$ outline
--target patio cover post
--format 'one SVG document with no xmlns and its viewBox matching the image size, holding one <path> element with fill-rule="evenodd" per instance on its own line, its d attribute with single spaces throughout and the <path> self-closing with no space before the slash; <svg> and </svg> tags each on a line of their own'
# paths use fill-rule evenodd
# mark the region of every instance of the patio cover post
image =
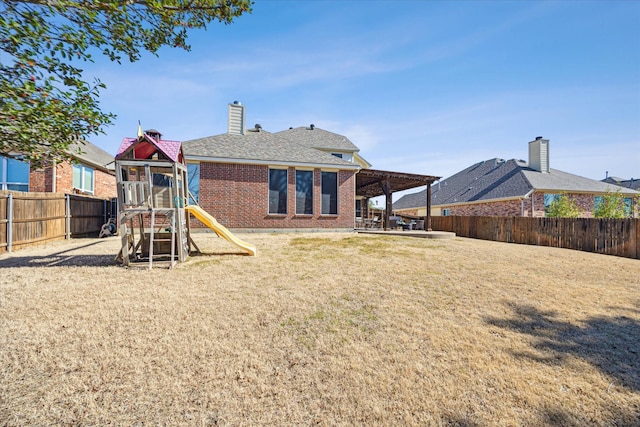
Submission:
<svg viewBox="0 0 640 427">
<path fill-rule="evenodd" d="M 427 221 L 426 227 L 425 227 L 427 231 L 432 231 L 431 216 L 431 183 L 427 183 L 427 187 L 426 196 L 427 197 L 426 204 L 426 217 Z"/>
<path fill-rule="evenodd" d="M 384 223 L 384 230 L 389 230 L 389 219 L 391 214 L 392 206 L 392 195 L 390 177 L 387 175 L 383 188 L 385 195 L 386 205 Z"/>
</svg>

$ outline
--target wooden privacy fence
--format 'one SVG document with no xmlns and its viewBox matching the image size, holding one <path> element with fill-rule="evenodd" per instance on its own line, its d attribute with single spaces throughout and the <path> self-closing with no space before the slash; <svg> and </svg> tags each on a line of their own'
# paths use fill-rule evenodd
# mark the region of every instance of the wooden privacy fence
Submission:
<svg viewBox="0 0 640 427">
<path fill-rule="evenodd" d="M 462 216 L 439 216 L 432 218 L 432 229 L 437 230 L 455 232 L 458 236 L 512 243 L 558 247 L 638 259 L 640 255 L 640 219 L 558 218 L 496 217 Z"/>
<path fill-rule="evenodd" d="M 42 244 L 48 241 L 78 237 L 97 237 L 103 224 L 107 223 L 112 201 L 93 197 L 70 194 L 46 193 L 28 193 L 0 191 L 0 252 L 12 251 L 28 246 Z"/>
</svg>

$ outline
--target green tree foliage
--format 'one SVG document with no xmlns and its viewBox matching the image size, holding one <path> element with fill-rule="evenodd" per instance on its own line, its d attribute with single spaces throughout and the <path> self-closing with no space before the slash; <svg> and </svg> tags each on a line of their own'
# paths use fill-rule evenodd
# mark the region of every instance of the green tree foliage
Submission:
<svg viewBox="0 0 640 427">
<path fill-rule="evenodd" d="M 97 79 L 87 82 L 83 77 L 82 62 L 93 61 L 92 54 L 105 54 L 110 60 L 120 62 L 124 57 L 133 62 L 139 59 L 143 50 L 155 54 L 162 45 L 190 50 L 187 40 L 187 30 L 194 28 L 205 28 L 213 21 L 229 24 L 237 17 L 251 10 L 251 0 L 171 0 L 165 1 L 113 0 L 95 1 L 73 0 L 50 0 L 12 1 L 2 0 L 0 6 L 0 152 L 19 152 L 25 154 L 36 165 L 69 157 L 67 150 L 71 142 L 104 132 L 104 128 L 112 122 L 115 116 L 100 109 L 98 100 L 100 90 L 106 86 Z"/>
<path fill-rule="evenodd" d="M 564 193 L 550 203 L 547 210 L 547 217 L 555 217 L 576 218 L 580 216 L 582 212 L 576 202 L 568 196 L 568 194 Z"/>
<path fill-rule="evenodd" d="M 597 218 L 624 218 L 630 216 L 630 211 L 631 207 L 626 205 L 624 196 L 621 192 L 621 188 L 614 191 L 609 191 L 604 195 L 598 197 L 594 203 L 594 210 L 593 215 Z"/>
</svg>

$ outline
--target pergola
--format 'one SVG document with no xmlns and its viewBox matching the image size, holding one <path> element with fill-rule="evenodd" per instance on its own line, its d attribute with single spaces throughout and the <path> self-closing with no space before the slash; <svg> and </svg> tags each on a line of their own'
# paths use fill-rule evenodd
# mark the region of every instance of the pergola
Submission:
<svg viewBox="0 0 640 427">
<path fill-rule="evenodd" d="M 389 219 L 392 209 L 392 193 L 426 185 L 427 189 L 426 200 L 426 219 L 425 230 L 431 231 L 431 184 L 440 179 L 440 177 L 435 176 L 367 169 L 361 169 L 356 175 L 356 195 L 364 197 L 366 202 L 370 198 L 384 195 L 386 200 L 386 205 L 384 223 L 386 228 L 389 223 Z M 368 210 L 368 203 L 365 202 L 364 208 Z"/>
</svg>

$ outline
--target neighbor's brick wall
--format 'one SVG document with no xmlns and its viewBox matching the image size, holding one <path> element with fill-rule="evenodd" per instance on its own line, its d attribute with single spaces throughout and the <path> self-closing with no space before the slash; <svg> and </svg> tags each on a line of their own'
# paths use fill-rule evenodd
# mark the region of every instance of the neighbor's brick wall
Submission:
<svg viewBox="0 0 640 427">
<path fill-rule="evenodd" d="M 410 216 L 419 216 L 419 214 L 418 209 L 404 209 L 406 210 L 402 210 L 396 211 L 399 213 Z M 423 209 L 424 212 L 427 209 Z"/>
<path fill-rule="evenodd" d="M 50 167 L 46 168 L 39 169 L 35 170 L 33 168 L 30 172 L 29 183 L 29 192 L 51 192 L 51 180 Z"/>
<path fill-rule="evenodd" d="M 248 165 L 200 162 L 200 182 L 199 203 L 201 207 L 213 216 L 223 225 L 230 228 L 353 228 L 355 224 L 355 174 L 351 171 L 338 171 L 338 215 L 321 216 L 321 169 L 314 169 L 314 215 L 295 216 L 295 168 L 288 168 L 287 215 L 268 214 L 268 166 L 260 165 Z M 191 223 L 193 227 L 204 227 L 200 222 L 192 218 Z"/>
<path fill-rule="evenodd" d="M 521 201 L 517 200 L 510 200 L 512 201 L 507 201 L 457 206 L 449 207 L 451 216 L 521 216 L 522 208 Z M 529 215 L 529 208 L 525 201 L 525 216 Z"/>
<path fill-rule="evenodd" d="M 505 201 L 458 206 L 453 206 L 449 207 L 451 216 L 520 216 L 531 217 L 531 199 L 524 199 L 524 215 L 522 215 L 522 201 L 518 200 Z M 582 212 L 581 217 L 589 218 L 593 216 L 594 202 L 594 195 L 586 194 L 569 194 L 570 198 L 575 201 Z M 533 217 L 545 217 L 544 200 L 544 193 L 535 193 L 532 196 L 535 211 Z"/>
<path fill-rule="evenodd" d="M 116 197 L 116 180 L 114 175 L 104 172 L 100 170 L 94 169 L 94 196 L 107 198 Z M 30 191 L 35 192 L 53 192 L 53 175 L 52 166 L 41 169 L 31 170 L 30 175 Z M 56 165 L 56 193 L 73 193 L 73 167 L 71 163 L 64 162 Z"/>
<path fill-rule="evenodd" d="M 105 172 L 99 170 L 95 170 L 94 195 L 98 197 L 107 197 L 112 198 L 117 197 L 116 184 L 116 179 L 115 175 Z"/>
</svg>

